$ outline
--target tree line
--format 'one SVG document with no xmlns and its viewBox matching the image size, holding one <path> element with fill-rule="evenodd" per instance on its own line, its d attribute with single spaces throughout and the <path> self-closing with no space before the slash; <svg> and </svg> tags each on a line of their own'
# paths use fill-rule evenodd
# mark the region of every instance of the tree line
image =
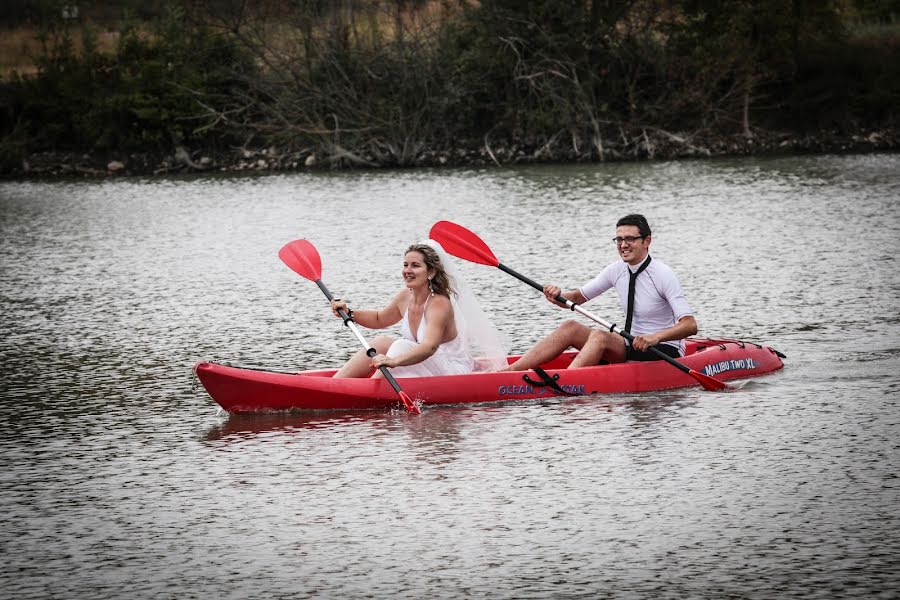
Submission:
<svg viewBox="0 0 900 600">
<path fill-rule="evenodd" d="M 649 155 L 662 144 L 702 149 L 711 139 L 895 128 L 900 105 L 899 0 L 260 0 L 183 1 L 145 4 L 141 15 L 123 1 L 121 14 L 113 15 L 118 32 L 114 49 L 97 44 L 98 23 L 88 6 L 64 19 L 61 2 L 27 17 L 40 24 L 41 50 L 35 58 L 36 73 L 6 77 L 0 84 L 0 166 L 8 173 L 34 152 L 71 152 L 113 157 L 133 154 L 168 155 L 176 148 L 220 156 L 253 148 L 274 148 L 282 161 L 316 156 L 320 165 L 407 166 L 421 164 L 430 157 L 474 150 L 498 163 L 515 160 L 605 160 Z"/>
</svg>

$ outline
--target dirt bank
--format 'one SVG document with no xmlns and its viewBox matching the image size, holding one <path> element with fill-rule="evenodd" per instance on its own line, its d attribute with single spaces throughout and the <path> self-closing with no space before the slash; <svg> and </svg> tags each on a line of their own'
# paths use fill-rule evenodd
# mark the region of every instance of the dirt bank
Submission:
<svg viewBox="0 0 900 600">
<path fill-rule="evenodd" d="M 89 154 L 45 153 L 30 155 L 17 167 L 1 174 L 5 178 L 17 179 L 69 177 L 141 176 L 207 172 L 252 173 L 354 168 L 369 168 L 475 166 L 583 162 L 610 162 L 644 160 L 664 160 L 712 157 L 892 151 L 900 150 L 900 129 L 860 130 L 850 134 L 837 131 L 822 131 L 815 134 L 757 133 L 749 138 L 742 136 L 690 136 L 682 133 L 648 129 L 631 138 L 601 140 L 600 147 L 579 148 L 569 140 L 545 144 L 487 144 L 423 150 L 412 164 L 400 165 L 364 152 L 355 153 L 352 157 L 322 155 L 312 151 L 288 152 L 275 147 L 261 148 L 239 148 L 217 153 L 177 146 L 170 155 L 139 154 L 98 156 Z"/>
</svg>

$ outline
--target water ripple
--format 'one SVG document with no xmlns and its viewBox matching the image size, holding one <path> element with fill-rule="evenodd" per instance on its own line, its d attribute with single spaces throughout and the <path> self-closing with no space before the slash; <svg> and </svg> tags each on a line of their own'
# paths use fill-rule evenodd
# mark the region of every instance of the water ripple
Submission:
<svg viewBox="0 0 900 600">
<path fill-rule="evenodd" d="M 116 180 L 89 182 L 0 182 L 0 356 L 4 369 L 0 447 L 0 543 L 6 559 L 0 586 L 15 598 L 80 597 L 266 597 L 751 598 L 893 597 L 900 593 L 900 519 L 898 515 L 900 316 L 893 241 L 900 232 L 900 156 L 870 155 L 462 170 Z M 616 257 L 609 233 L 619 215 L 645 212 L 654 228 L 653 254 L 677 269 L 704 333 L 770 343 L 788 356 L 786 369 L 723 395 L 694 390 L 426 409 L 423 414 L 342 412 L 226 415 L 191 381 L 191 364 L 210 357 L 283 371 L 337 365 L 356 350 L 356 340 L 331 315 L 319 290 L 281 265 L 274 253 L 287 240 L 308 236 L 323 256 L 323 280 L 356 306 L 377 306 L 398 285 L 400 252 L 439 219 L 454 220 L 479 232 L 503 263 L 538 280 L 575 288 Z M 486 266 L 458 265 L 519 351 L 567 317 L 532 290 Z M 590 308 L 615 321 L 622 313 L 615 298 L 599 298 Z"/>
</svg>

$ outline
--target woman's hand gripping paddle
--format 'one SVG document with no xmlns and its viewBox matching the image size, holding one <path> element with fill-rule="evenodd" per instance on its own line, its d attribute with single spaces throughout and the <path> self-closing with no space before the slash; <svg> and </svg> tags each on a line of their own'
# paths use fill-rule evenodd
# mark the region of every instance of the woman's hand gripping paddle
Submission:
<svg viewBox="0 0 900 600">
<path fill-rule="evenodd" d="M 315 247 L 308 240 L 300 239 L 291 242 L 282 247 L 278 254 L 280 259 L 292 270 L 303 277 L 314 282 L 331 302 L 334 297 L 321 279 L 321 259 Z M 395 379 L 384 365 L 380 369 L 401 400 L 407 412 L 420 415 L 421 411 L 402 390 Z M 376 350 L 370 346 L 350 316 L 342 310 L 338 312 L 343 319 L 345 326 L 348 326 L 365 348 L 367 355 L 371 357 L 376 354 Z"/>
<path fill-rule="evenodd" d="M 431 229 L 429 237 L 439 242 L 448 253 L 468 261 L 496 267 L 538 290 L 543 292 L 543 286 L 502 264 L 485 243 L 475 234 L 464 227 L 448 221 L 439 221 Z M 667 355 L 654 347 L 650 347 L 648 351 L 694 378 L 705 390 L 720 391 L 734 388 L 725 383 L 690 368 Z M 630 341 L 634 340 L 633 336 L 558 294 L 554 300 L 563 304 L 568 308 L 596 322 Z"/>
</svg>

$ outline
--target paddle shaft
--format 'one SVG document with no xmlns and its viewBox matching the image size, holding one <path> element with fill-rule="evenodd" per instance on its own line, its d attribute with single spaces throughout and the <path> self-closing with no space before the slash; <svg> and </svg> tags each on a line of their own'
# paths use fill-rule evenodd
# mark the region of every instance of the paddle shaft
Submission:
<svg viewBox="0 0 900 600">
<path fill-rule="evenodd" d="M 570 300 L 565 298 L 561 295 L 556 295 L 555 300 L 570 309 L 596 322 L 605 327 L 611 332 L 616 333 L 630 342 L 635 338 L 630 333 L 622 330 Z M 647 350 L 659 358 L 669 363 L 685 373 L 693 376 L 693 370 L 672 358 L 656 348 L 655 346 L 651 346 Z M 536 289 L 543 292 L 543 286 L 531 279 L 500 263 L 496 267 Z"/>
<path fill-rule="evenodd" d="M 431 227 L 430 237 L 442 243 L 449 253 L 472 262 L 496 267 L 542 292 L 544 287 L 501 263 L 486 244 L 477 235 L 460 225 L 447 221 L 440 221 Z M 698 372 L 677 361 L 654 347 L 647 349 L 656 357 L 667 362 L 693 378 L 706 390 L 722 390 L 731 389 L 728 385 L 709 376 Z M 565 306 L 600 324 L 631 342 L 634 338 L 627 332 L 621 331 L 615 326 L 596 316 L 558 294 L 554 300 Z"/>
<path fill-rule="evenodd" d="M 339 313 L 345 324 L 354 334 L 366 350 L 366 354 L 370 357 L 374 357 L 377 353 L 376 349 L 371 346 L 359 330 L 357 326 L 350 316 L 344 310 L 338 310 Z M 411 403 L 406 395 L 402 390 L 391 373 L 389 372 L 388 368 L 383 365 L 379 367 L 385 378 L 390 384 L 403 401 L 405 405 L 409 408 Z M 317 279 L 315 282 L 330 302 L 334 299 L 333 295 L 321 279 Z"/>
</svg>

